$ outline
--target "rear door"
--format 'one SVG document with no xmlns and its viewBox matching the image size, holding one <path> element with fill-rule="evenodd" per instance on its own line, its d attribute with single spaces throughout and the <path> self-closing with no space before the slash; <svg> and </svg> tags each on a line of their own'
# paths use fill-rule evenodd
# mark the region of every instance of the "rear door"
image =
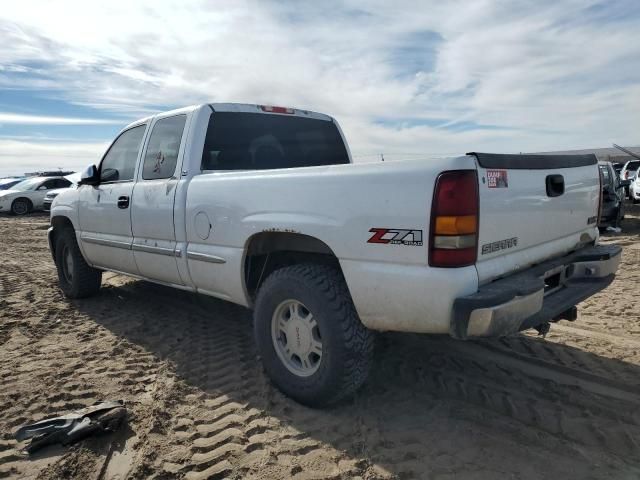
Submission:
<svg viewBox="0 0 640 480">
<path fill-rule="evenodd" d="M 178 285 L 185 285 L 179 273 L 176 257 L 182 253 L 176 248 L 176 237 L 174 221 L 174 205 L 177 187 L 181 177 L 181 161 L 184 148 L 183 138 L 186 138 L 187 114 L 182 114 L 155 119 L 143 157 L 142 169 L 138 172 L 138 180 L 133 190 L 132 213 L 133 251 L 140 274 L 148 278 Z"/>
<path fill-rule="evenodd" d="M 597 239 L 597 219 L 600 196 L 599 172 L 596 158 L 592 155 L 509 155 L 475 154 L 478 168 L 480 211 L 477 267 L 480 282 L 483 283 L 550 258 L 561 255 Z"/>
<path fill-rule="evenodd" d="M 101 181 L 97 186 L 84 185 L 79 187 L 79 219 L 83 252 L 90 263 L 104 268 L 137 275 L 138 271 L 132 251 L 132 237 L 130 204 L 133 191 L 135 174 L 142 143 L 147 125 L 139 125 L 122 132 L 105 154 L 99 168 Z"/>
</svg>

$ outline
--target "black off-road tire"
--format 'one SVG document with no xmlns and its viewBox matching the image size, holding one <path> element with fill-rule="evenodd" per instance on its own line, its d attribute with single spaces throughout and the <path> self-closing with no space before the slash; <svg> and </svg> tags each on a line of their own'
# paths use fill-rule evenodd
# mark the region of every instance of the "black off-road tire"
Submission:
<svg viewBox="0 0 640 480">
<path fill-rule="evenodd" d="M 366 380 L 373 357 L 374 333 L 363 325 L 359 319 L 345 281 L 340 272 L 329 266 L 310 264 L 300 264 L 276 270 L 268 277 L 260 288 L 256 298 L 254 314 L 254 328 L 255 340 L 266 372 L 276 386 L 284 393 L 302 404 L 317 407 L 333 404 L 353 394 Z M 322 357 L 317 371 L 309 376 L 298 376 L 288 369 L 278 355 L 272 337 L 272 319 L 279 304 L 290 299 L 301 302 L 313 314 L 322 338 Z"/>
<path fill-rule="evenodd" d="M 72 299 L 89 297 L 97 293 L 100 287 L 102 272 L 89 266 L 84 259 L 79 249 L 74 231 L 70 228 L 65 228 L 60 233 L 55 244 L 55 261 L 57 269 L 60 288 L 67 297 Z M 67 249 L 72 261 L 71 272 L 71 279 L 67 278 L 64 265 Z"/>
<path fill-rule="evenodd" d="M 27 214 L 32 211 L 33 207 L 32 203 L 29 199 L 25 198 L 17 198 L 12 202 L 11 207 L 11 214 L 16 216 L 23 215 Z"/>
</svg>

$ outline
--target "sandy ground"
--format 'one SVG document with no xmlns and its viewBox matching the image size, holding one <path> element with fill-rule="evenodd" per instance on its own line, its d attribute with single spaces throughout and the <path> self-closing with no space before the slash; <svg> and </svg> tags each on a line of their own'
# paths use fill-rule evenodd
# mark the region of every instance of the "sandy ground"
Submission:
<svg viewBox="0 0 640 480">
<path fill-rule="evenodd" d="M 164 479 L 173 478 L 319 478 L 537 479 L 542 478 L 639 479 L 640 471 L 640 207 L 632 207 L 623 232 L 603 239 L 625 246 L 618 278 L 607 290 L 581 304 L 578 322 L 554 324 L 546 341 L 530 333 L 493 341 L 469 342 L 415 335 L 386 334 L 379 337 L 374 372 L 362 391 L 351 401 L 330 410 L 309 410 L 284 397 L 268 383 L 256 359 L 248 311 L 224 302 L 106 273 L 100 295 L 83 301 L 68 301 L 60 294 L 45 237 L 47 218 L 39 214 L 23 218 L 0 216 L 0 478 Z M 30 458 L 24 455 L 11 433 L 20 425 L 88 405 L 102 399 L 123 399 L 131 411 L 128 425 L 115 434 L 92 438 L 72 447 L 51 447 Z"/>
</svg>

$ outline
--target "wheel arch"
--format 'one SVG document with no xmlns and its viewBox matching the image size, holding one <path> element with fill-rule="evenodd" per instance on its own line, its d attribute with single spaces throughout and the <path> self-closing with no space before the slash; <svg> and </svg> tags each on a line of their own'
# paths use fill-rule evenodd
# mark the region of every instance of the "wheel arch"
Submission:
<svg viewBox="0 0 640 480">
<path fill-rule="evenodd" d="M 52 216 L 50 221 L 51 227 L 48 232 L 48 238 L 49 246 L 54 262 L 56 261 L 55 254 L 56 242 L 62 230 L 67 229 L 73 230 L 75 233 L 75 228 L 72 221 L 68 217 L 61 215 L 55 215 L 57 216 Z"/>
<path fill-rule="evenodd" d="M 246 243 L 243 265 L 244 285 L 248 297 L 253 301 L 258 289 L 267 277 L 274 271 L 283 267 L 303 263 L 313 263 L 333 266 L 343 275 L 338 258 L 330 247 L 323 241 L 313 236 L 301 233 L 287 232 L 259 232 L 250 237 Z"/>
</svg>

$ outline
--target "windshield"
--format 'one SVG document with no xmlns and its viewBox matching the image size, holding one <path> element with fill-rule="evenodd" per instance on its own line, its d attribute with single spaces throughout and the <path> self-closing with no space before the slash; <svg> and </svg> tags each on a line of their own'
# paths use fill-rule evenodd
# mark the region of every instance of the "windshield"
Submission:
<svg viewBox="0 0 640 480">
<path fill-rule="evenodd" d="M 11 188 L 12 190 L 25 191 L 34 190 L 41 182 L 42 184 L 42 179 L 36 178 L 32 179 L 28 179 L 20 182 L 15 185 Z"/>
<path fill-rule="evenodd" d="M 17 184 L 23 180 L 19 179 L 6 179 L 1 181 L 0 182 L 0 190 L 6 190 Z"/>
</svg>

